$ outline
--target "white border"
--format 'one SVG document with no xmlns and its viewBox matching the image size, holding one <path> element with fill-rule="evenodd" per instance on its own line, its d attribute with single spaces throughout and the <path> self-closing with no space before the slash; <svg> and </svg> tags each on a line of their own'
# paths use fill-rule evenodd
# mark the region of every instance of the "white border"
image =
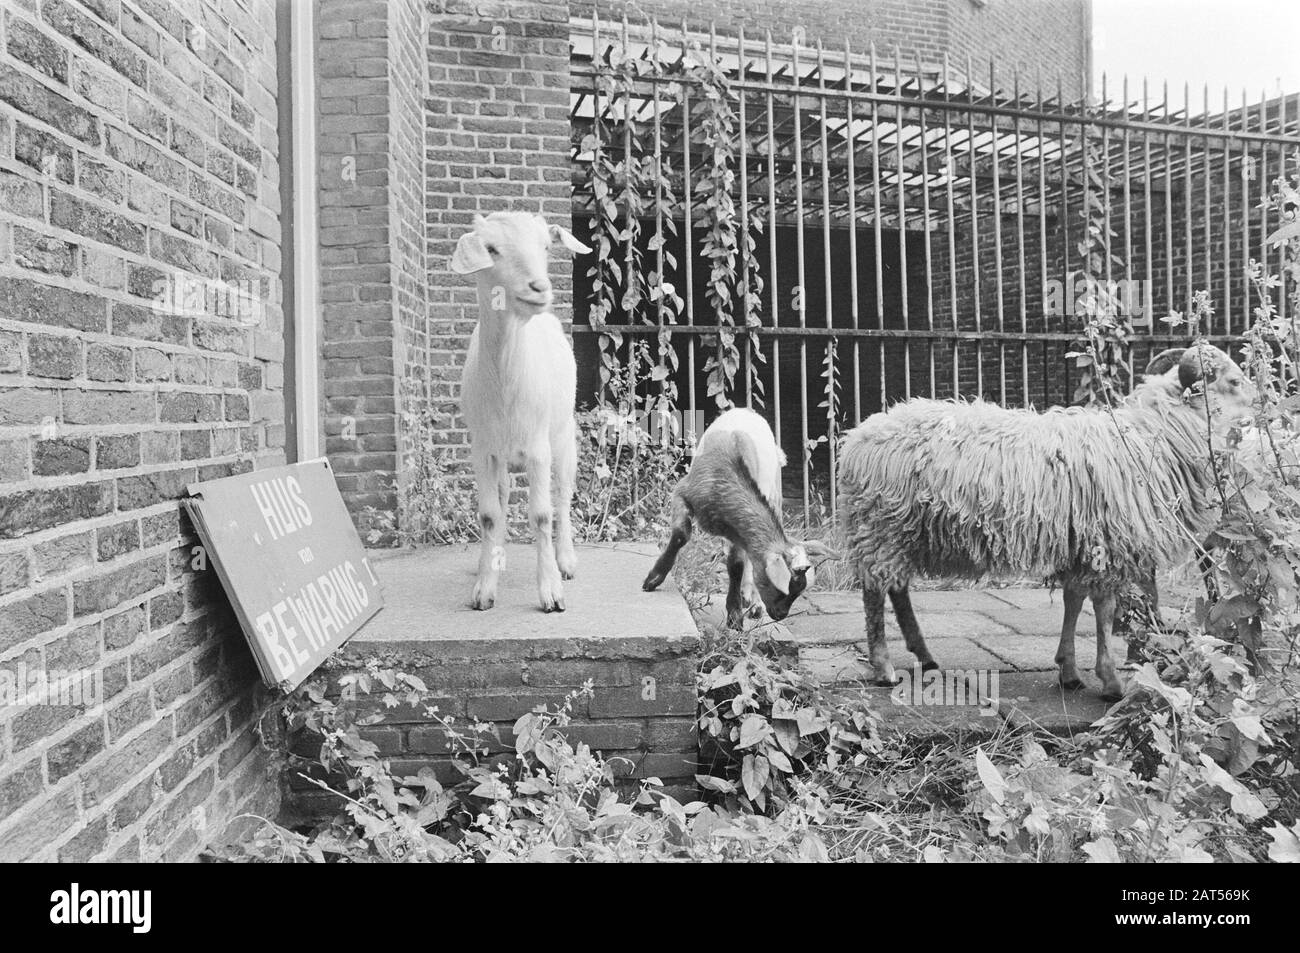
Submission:
<svg viewBox="0 0 1300 953">
<path fill-rule="evenodd" d="M 319 364 L 319 271 L 317 211 L 316 136 L 315 4 L 309 0 L 293 0 L 290 10 L 291 22 L 292 146 L 294 236 L 293 278 L 294 282 L 294 390 L 296 457 L 299 462 L 321 456 Z"/>
</svg>

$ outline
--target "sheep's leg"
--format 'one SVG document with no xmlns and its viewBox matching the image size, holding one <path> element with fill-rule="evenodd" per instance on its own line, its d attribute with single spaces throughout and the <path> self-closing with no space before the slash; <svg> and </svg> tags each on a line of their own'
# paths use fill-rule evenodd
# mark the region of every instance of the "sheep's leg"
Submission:
<svg viewBox="0 0 1300 953">
<path fill-rule="evenodd" d="M 1078 618 L 1087 595 L 1086 590 L 1071 582 L 1066 580 L 1063 591 L 1064 615 L 1060 640 L 1055 660 L 1059 667 L 1059 682 L 1064 689 L 1074 690 L 1081 688 L 1083 683 L 1079 677 L 1076 663 L 1075 640 Z"/>
<path fill-rule="evenodd" d="M 933 659 L 926 645 L 911 603 L 908 585 L 903 585 L 889 591 L 896 618 L 904 636 L 906 646 L 914 655 L 921 664 L 922 671 L 938 670 L 938 665 Z"/>
<path fill-rule="evenodd" d="M 1123 688 L 1117 674 L 1110 648 L 1110 637 L 1114 624 L 1117 597 L 1112 591 L 1094 590 L 1092 594 L 1093 607 L 1096 618 L 1097 646 L 1096 674 L 1102 683 L 1101 697 L 1110 700 L 1115 700 L 1123 696 Z"/>
<path fill-rule="evenodd" d="M 863 600 L 868 646 L 869 660 L 874 670 L 874 683 L 878 685 L 893 686 L 899 682 L 890 659 L 885 635 L 884 614 L 885 593 L 864 576 L 863 581 Z"/>
<path fill-rule="evenodd" d="M 745 602 L 742 593 L 748 562 L 744 550 L 732 544 L 728 551 L 726 561 L 729 582 L 728 591 L 725 603 L 727 623 L 728 627 L 737 630 L 742 630 L 745 613 Z"/>
<path fill-rule="evenodd" d="M 652 569 L 643 582 L 642 588 L 646 591 L 653 591 L 666 579 L 674 564 L 678 552 L 690 539 L 692 532 L 692 515 L 689 507 L 679 494 L 674 494 L 670 522 L 670 533 L 668 541 Z"/>
<path fill-rule="evenodd" d="M 553 450 L 555 462 L 557 499 L 556 514 L 556 559 L 562 578 L 571 579 L 575 576 L 577 559 L 574 547 L 571 520 L 571 505 L 577 469 L 577 457 L 576 434 L 571 422 L 566 435 Z"/>
<path fill-rule="evenodd" d="M 475 455 L 473 461 L 478 501 L 478 512 L 481 531 L 481 549 L 476 579 L 471 598 L 471 607 L 480 611 L 494 607 L 500 571 L 504 566 L 506 526 L 505 506 L 507 474 L 504 459 L 492 454 Z"/>
<path fill-rule="evenodd" d="M 552 536 L 553 518 L 551 487 L 551 462 L 549 445 L 532 448 L 526 455 L 526 466 L 529 482 L 529 517 L 535 536 L 539 601 L 544 612 L 565 611 L 562 583 Z"/>
</svg>

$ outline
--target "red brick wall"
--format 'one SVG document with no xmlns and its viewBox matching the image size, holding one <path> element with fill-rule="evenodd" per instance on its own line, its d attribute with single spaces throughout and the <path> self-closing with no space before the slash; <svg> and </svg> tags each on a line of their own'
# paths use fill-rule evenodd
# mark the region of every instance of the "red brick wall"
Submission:
<svg viewBox="0 0 1300 953">
<path fill-rule="evenodd" d="M 181 9 L 160 0 L 18 0 L 4 4 L 0 33 L 0 678 L 25 671 L 87 669 L 102 672 L 105 706 L 0 705 L 0 859 L 185 859 L 241 810 L 273 811 L 277 795 L 254 729 L 262 701 L 254 665 L 212 572 L 194 570 L 196 539 L 176 503 L 186 483 L 283 462 L 284 446 L 274 6 L 269 2 L 192 2 Z M 178 277 L 240 283 L 262 307 L 242 314 L 212 304 L 191 314 L 155 306 L 155 291 Z"/>
<path fill-rule="evenodd" d="M 422 9 L 416 0 L 354 2 L 350 0 L 325 0 L 317 7 L 320 231 L 324 320 L 323 362 L 326 448 L 346 502 L 365 538 L 385 539 L 385 522 L 397 519 L 401 419 L 399 404 L 404 379 L 421 380 L 427 360 L 428 342 L 425 286 Z"/>
</svg>

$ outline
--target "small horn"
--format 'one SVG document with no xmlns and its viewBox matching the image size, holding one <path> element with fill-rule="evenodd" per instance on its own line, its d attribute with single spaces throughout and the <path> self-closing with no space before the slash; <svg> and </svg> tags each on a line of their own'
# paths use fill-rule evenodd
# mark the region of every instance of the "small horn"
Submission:
<svg viewBox="0 0 1300 953">
<path fill-rule="evenodd" d="M 1185 352 L 1186 348 L 1171 348 L 1163 351 L 1151 358 L 1145 370 L 1146 375 L 1162 375 L 1178 364 Z"/>
</svg>

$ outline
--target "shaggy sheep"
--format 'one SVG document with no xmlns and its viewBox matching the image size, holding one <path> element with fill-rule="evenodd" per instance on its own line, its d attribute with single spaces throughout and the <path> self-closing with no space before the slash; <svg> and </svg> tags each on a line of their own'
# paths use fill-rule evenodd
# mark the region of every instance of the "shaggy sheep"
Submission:
<svg viewBox="0 0 1300 953">
<path fill-rule="evenodd" d="M 544 612 L 565 610 L 561 577 L 571 579 L 577 567 L 569 515 L 576 468 L 575 360 L 559 320 L 550 310 L 553 289 L 547 274 L 548 245 L 557 240 L 574 253 L 591 251 L 563 228 L 532 214 L 499 212 L 475 217 L 473 230 L 460 237 L 451 261 L 452 271 L 476 277 L 480 317 L 470 342 L 462 379 L 462 411 L 469 431 L 482 535 L 481 553 L 470 604 L 476 609 L 490 609 L 495 602 L 500 570 L 503 566 L 510 465 L 523 465 L 529 479 L 529 517 L 535 531 L 539 601 Z M 552 546 L 553 509 L 551 487 L 553 464 L 558 500 L 555 541 Z"/>
<path fill-rule="evenodd" d="M 1128 580 L 1147 586 L 1157 565 L 1175 560 L 1204 538 L 1214 519 L 1206 430 L 1208 421 L 1219 434 L 1248 412 L 1252 389 L 1237 365 L 1219 349 L 1203 343 L 1176 355 L 1167 372 L 1147 378 L 1112 414 L 1096 409 L 1009 410 L 983 401 L 963 402 L 914 399 L 868 419 L 847 435 L 840 463 L 840 508 L 851 559 L 862 580 L 870 658 L 880 683 L 896 681 L 884 638 L 884 593 L 888 592 L 907 645 L 925 669 L 937 667 L 926 646 L 910 602 L 908 584 L 915 575 L 980 577 L 987 574 L 1042 577 L 1063 584 L 1065 614 L 1057 657 L 1063 686 L 1079 687 L 1074 650 L 1075 627 L 1084 599 L 1091 594 L 1097 621 L 1097 674 L 1108 698 L 1123 692 L 1109 650 L 1117 586 Z"/>
<path fill-rule="evenodd" d="M 727 558 L 729 585 L 726 606 L 728 625 L 740 630 L 747 607 L 757 608 L 754 589 L 772 620 L 785 619 L 795 599 L 812 581 L 813 572 L 809 555 L 832 555 L 820 542 L 795 543 L 787 539 L 782 523 L 781 469 L 785 460 L 766 421 L 752 410 L 734 409 L 723 413 L 701 436 L 690 470 L 674 491 L 670 538 L 642 586 L 647 592 L 656 589 L 668 575 L 679 551 L 691 537 L 693 521 L 706 533 L 727 539 L 731 543 Z"/>
</svg>

